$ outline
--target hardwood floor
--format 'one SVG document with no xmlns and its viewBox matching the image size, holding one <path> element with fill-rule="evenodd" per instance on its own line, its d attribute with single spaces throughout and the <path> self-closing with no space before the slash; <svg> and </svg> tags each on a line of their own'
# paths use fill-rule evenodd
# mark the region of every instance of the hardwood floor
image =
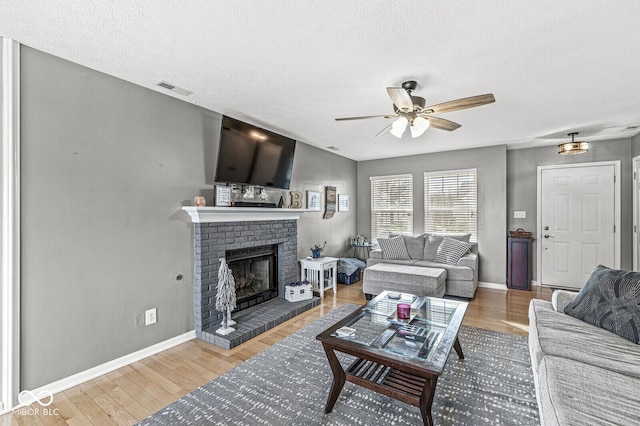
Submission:
<svg viewBox="0 0 640 426">
<path fill-rule="evenodd" d="M 13 425 L 130 425 L 144 418 L 227 371 L 331 311 L 347 303 L 365 304 L 361 282 L 350 286 L 338 285 L 337 295 L 330 291 L 326 293 L 321 305 L 300 315 L 236 348 L 227 351 L 195 339 L 109 373 L 55 395 L 51 406 L 42 408 L 37 403 L 1 417 L 0 426 Z M 479 288 L 467 311 L 464 324 L 477 327 L 525 336 L 528 334 L 528 305 L 531 298 L 551 299 L 551 290 L 535 286 L 532 292 L 513 290 L 507 291 Z"/>
</svg>

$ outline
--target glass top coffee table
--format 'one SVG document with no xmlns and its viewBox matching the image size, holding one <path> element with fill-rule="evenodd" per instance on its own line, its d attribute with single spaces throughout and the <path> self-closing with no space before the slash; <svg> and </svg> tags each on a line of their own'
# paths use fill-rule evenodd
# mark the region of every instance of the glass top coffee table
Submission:
<svg viewBox="0 0 640 426">
<path fill-rule="evenodd" d="M 385 291 L 347 317 L 338 322 L 316 337 L 322 343 L 334 376 L 324 413 L 331 412 L 345 382 L 349 381 L 361 386 L 420 408 L 424 425 L 432 425 L 431 408 L 436 388 L 437 379 L 442 373 L 451 349 L 455 349 L 460 360 L 464 357 L 458 338 L 458 332 L 467 308 L 468 303 L 436 298 L 415 296 L 410 294 Z M 345 371 L 338 360 L 335 351 L 352 355 L 357 358 Z M 409 305 L 407 318 L 398 318 L 397 304 Z"/>
</svg>

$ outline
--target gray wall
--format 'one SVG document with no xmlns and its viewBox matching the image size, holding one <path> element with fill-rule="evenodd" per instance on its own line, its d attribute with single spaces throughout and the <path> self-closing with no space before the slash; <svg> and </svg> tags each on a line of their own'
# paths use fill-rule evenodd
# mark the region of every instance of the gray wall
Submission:
<svg viewBox="0 0 640 426">
<path fill-rule="evenodd" d="M 632 138 L 631 142 L 632 152 L 632 156 L 634 157 L 640 155 L 640 134 L 639 134 Z"/>
<path fill-rule="evenodd" d="M 349 241 L 356 233 L 356 213 L 358 205 L 356 198 L 356 162 L 320 149 L 304 144 L 297 144 L 292 179 L 291 189 L 303 192 L 304 196 L 304 207 L 306 207 L 306 190 L 322 192 L 322 212 L 305 212 L 299 221 L 298 234 L 298 258 L 311 256 L 310 247 L 314 244 L 321 244 L 327 242 L 324 254 L 337 257 L 351 256 Z M 335 186 L 338 194 L 346 194 L 350 196 L 350 212 L 336 212 L 332 219 L 323 219 L 325 196 L 325 186 Z"/>
<path fill-rule="evenodd" d="M 22 47 L 22 360 L 22 389 L 33 389 L 194 329 L 193 320 L 193 229 L 188 216 L 179 206 L 192 204 L 193 195 L 206 195 L 208 205 L 212 204 L 212 186 L 221 120 L 221 115 L 28 48 Z M 336 185 L 339 192 L 355 193 L 355 162 L 299 143 L 294 164 L 292 190 L 321 189 L 325 185 Z M 313 242 L 327 241 L 328 254 L 342 254 L 344 242 L 355 233 L 355 201 L 351 213 L 336 213 L 335 219 L 323 220 L 319 213 L 306 213 L 298 226 L 300 257 L 309 253 L 303 249 Z M 146 327 L 137 325 L 146 309 L 158 307 L 158 324 Z M 176 274 L 184 274 L 184 280 L 176 281 Z"/>
<path fill-rule="evenodd" d="M 3 68 L 2 64 L 3 60 L 3 39 L 4 38 L 0 37 L 0 135 L 2 135 L 3 129 L 3 118 L 2 120 L 3 113 L 3 103 L 4 105 L 3 96 Z M 0 156 L 2 155 L 2 151 L 0 148 Z M 0 183 L 1 181 L 1 173 L 0 175 Z"/>
<path fill-rule="evenodd" d="M 364 161 L 358 163 L 358 233 L 369 236 L 371 232 L 370 176 L 378 176 L 408 173 L 413 174 L 414 200 L 414 234 L 424 233 L 424 183 L 423 172 L 476 168 L 478 175 L 478 248 L 480 256 L 479 279 L 484 282 L 506 284 L 506 278 L 506 176 L 506 147 L 502 145 L 490 147 L 455 151 L 378 160 Z"/>
<path fill-rule="evenodd" d="M 3 37 L 0 37 L 0 143 L 1 143 L 3 131 L 3 106 L 4 102 L 3 93 L 3 58 Z M 2 173 L 0 173 L 0 188 L 2 188 Z M 2 149 L 0 149 L 0 165 L 2 160 Z M 2 236 L 2 232 L 0 228 L 0 236 Z M 0 335 L 1 338 L 1 332 Z"/>
<path fill-rule="evenodd" d="M 513 150 L 507 151 L 507 217 L 508 229 L 513 230 L 520 228 L 534 232 L 534 238 L 538 239 L 537 220 L 537 166 L 596 162 L 601 161 L 621 160 L 621 221 L 621 267 L 625 269 L 632 269 L 632 182 L 631 159 L 632 155 L 631 142 L 628 138 L 615 140 L 592 142 L 589 153 L 573 156 L 559 156 L 555 146 Z M 513 210 L 525 210 L 527 215 L 526 219 L 513 219 Z M 535 281 L 537 276 L 536 272 L 537 264 L 536 241 L 534 241 L 533 272 Z"/>
</svg>

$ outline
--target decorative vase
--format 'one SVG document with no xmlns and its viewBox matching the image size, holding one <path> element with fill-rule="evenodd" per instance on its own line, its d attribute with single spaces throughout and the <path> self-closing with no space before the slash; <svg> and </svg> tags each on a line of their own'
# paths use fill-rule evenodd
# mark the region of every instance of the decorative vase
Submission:
<svg viewBox="0 0 640 426">
<path fill-rule="evenodd" d="M 198 207 L 202 207 L 206 206 L 206 202 L 205 197 L 200 196 L 196 196 L 195 198 L 194 196 L 194 205 Z"/>
<path fill-rule="evenodd" d="M 318 250 L 311 249 L 312 253 L 312 258 L 317 258 L 321 257 L 322 250 L 320 249 L 316 249 Z"/>
</svg>

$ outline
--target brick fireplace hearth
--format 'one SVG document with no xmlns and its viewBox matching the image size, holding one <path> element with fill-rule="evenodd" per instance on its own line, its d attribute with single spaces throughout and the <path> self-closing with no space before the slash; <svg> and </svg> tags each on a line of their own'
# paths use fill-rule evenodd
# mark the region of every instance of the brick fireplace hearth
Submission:
<svg viewBox="0 0 640 426">
<path fill-rule="evenodd" d="M 207 207 L 203 208 L 183 207 L 190 215 L 194 224 L 194 257 L 195 263 L 194 278 L 195 328 L 197 337 L 226 349 L 232 348 L 319 304 L 319 298 L 297 302 L 289 302 L 284 299 L 284 285 L 296 281 L 298 276 L 297 255 L 297 221 L 302 211 L 285 211 L 289 209 L 260 209 Z M 214 308 L 217 290 L 219 261 L 229 250 L 248 249 L 262 246 L 277 246 L 277 298 L 257 298 L 254 305 L 233 313 L 232 317 L 237 323 L 235 332 L 224 336 L 215 333 L 222 319 L 222 314 Z"/>
</svg>

